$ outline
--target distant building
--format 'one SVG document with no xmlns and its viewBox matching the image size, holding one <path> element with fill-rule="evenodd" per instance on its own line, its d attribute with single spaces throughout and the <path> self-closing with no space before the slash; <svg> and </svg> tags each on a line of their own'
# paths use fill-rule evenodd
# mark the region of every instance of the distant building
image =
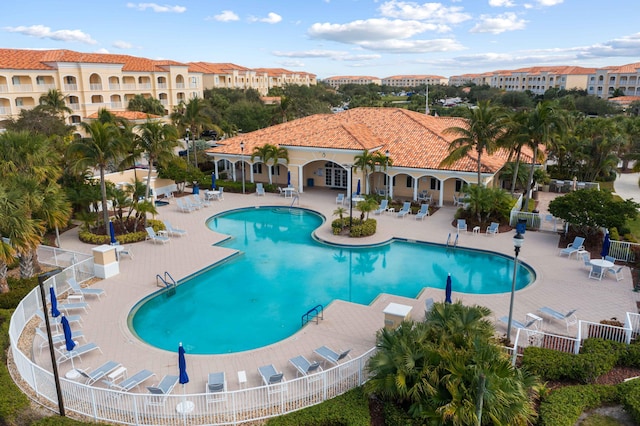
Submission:
<svg viewBox="0 0 640 426">
<path fill-rule="evenodd" d="M 414 87 L 424 85 L 448 84 L 448 80 L 446 77 L 434 75 L 397 75 L 388 77 L 382 79 L 382 85 L 397 87 Z"/>
<path fill-rule="evenodd" d="M 619 66 L 613 66 L 597 69 L 589 76 L 588 83 L 587 94 L 596 95 L 602 98 L 609 98 L 616 89 L 620 89 L 623 94 L 627 96 L 640 96 L 640 62 Z"/>
<path fill-rule="evenodd" d="M 381 85 L 382 81 L 380 78 L 371 76 L 336 76 L 332 77 L 329 77 L 322 80 L 323 82 L 336 89 L 337 89 L 342 85 L 350 84 L 363 85 L 374 84 Z"/>
</svg>

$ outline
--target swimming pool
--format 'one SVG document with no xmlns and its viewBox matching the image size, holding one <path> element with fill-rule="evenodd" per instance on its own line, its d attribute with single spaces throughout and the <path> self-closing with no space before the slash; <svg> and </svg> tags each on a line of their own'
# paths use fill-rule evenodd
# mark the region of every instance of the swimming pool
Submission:
<svg viewBox="0 0 640 426">
<path fill-rule="evenodd" d="M 374 247 L 357 247 L 331 246 L 314 240 L 311 233 L 324 222 L 320 215 L 307 210 L 272 207 L 236 210 L 211 217 L 206 223 L 211 230 L 232 236 L 221 245 L 242 251 L 240 255 L 189 278 L 179 285 L 172 296 L 162 293 L 141 301 L 132 311 L 129 320 L 132 331 L 145 342 L 163 349 L 174 351 L 180 341 L 194 354 L 220 354 L 247 350 L 269 345 L 290 336 L 300 328 L 302 314 L 319 304 L 326 306 L 333 300 L 338 299 L 369 305 L 381 292 L 415 298 L 424 287 L 444 288 L 448 272 L 452 274 L 454 292 L 491 294 L 510 292 L 514 259 L 499 254 L 458 248 L 452 250 L 439 245 L 401 241 Z M 535 279 L 533 270 L 520 263 L 516 288 L 523 288 Z"/>
</svg>

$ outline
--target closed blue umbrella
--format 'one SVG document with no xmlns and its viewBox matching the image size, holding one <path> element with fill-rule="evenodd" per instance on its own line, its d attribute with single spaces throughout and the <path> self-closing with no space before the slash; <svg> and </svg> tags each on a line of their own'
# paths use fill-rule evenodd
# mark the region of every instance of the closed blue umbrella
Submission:
<svg viewBox="0 0 640 426">
<path fill-rule="evenodd" d="M 109 222 L 110 241 L 111 245 L 113 245 L 117 243 L 115 232 L 114 225 L 112 221 Z"/>
<path fill-rule="evenodd" d="M 56 317 L 60 316 L 60 312 L 57 308 L 57 298 L 53 286 L 51 286 L 50 289 L 50 293 L 51 313 L 52 317 Z"/>
<path fill-rule="evenodd" d="M 289 170 L 287 173 L 287 186 L 291 186 L 291 174 Z"/>
<path fill-rule="evenodd" d="M 357 184 L 357 189 L 356 194 L 359 195 L 360 195 L 361 189 L 361 183 L 359 178 Z"/>
<path fill-rule="evenodd" d="M 451 274 L 449 273 L 447 278 L 445 292 L 445 303 L 452 303 L 451 297 L 452 289 L 452 283 Z"/>
<path fill-rule="evenodd" d="M 610 235 L 608 231 L 605 235 L 602 247 L 601 253 L 601 257 L 604 258 L 608 255 L 610 247 Z"/>
<path fill-rule="evenodd" d="M 216 188 L 216 183 L 215 185 L 216 176 L 214 171 L 211 175 L 212 182 L 211 186 L 211 190 L 215 190 Z"/>
<path fill-rule="evenodd" d="M 76 345 L 77 344 L 73 341 L 72 332 L 69 323 L 65 316 L 62 316 L 61 322 L 65 339 L 65 346 L 68 352 L 72 352 Z M 69 353 L 69 357 L 71 361 L 72 366 L 72 370 L 76 370 L 75 369 L 73 361 L 73 357 Z"/>
<path fill-rule="evenodd" d="M 185 351 L 181 342 L 179 345 L 178 357 L 179 357 L 178 363 L 179 369 L 179 382 L 184 385 L 189 382 L 189 378 L 186 369 Z"/>
</svg>

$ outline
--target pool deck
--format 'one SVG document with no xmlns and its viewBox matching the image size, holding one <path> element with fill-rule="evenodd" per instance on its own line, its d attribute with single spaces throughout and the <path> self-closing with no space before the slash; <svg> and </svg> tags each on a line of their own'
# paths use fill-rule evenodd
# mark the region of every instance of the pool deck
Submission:
<svg viewBox="0 0 640 426">
<path fill-rule="evenodd" d="M 231 250 L 213 245 L 225 237 L 206 228 L 205 220 L 220 211 L 251 206 L 290 206 L 293 200 L 274 194 L 262 196 L 225 193 L 224 200 L 211 202 L 211 206 L 191 213 L 178 212 L 174 199 L 169 206 L 158 207 L 158 219 L 170 221 L 174 227 L 187 230 L 189 235 L 173 238 L 169 244 L 136 243 L 132 245 L 134 259 L 126 257 L 120 261 L 120 275 L 98 282 L 93 286 L 106 289 L 106 296 L 100 300 L 89 300 L 91 308 L 88 314 L 83 314 L 82 328 L 88 341 L 95 342 L 103 351 L 88 354 L 74 364 L 80 368 L 94 368 L 108 360 L 120 362 L 127 368 L 130 375 L 144 368 L 154 371 L 157 377 L 147 381 L 145 385 L 156 383 L 166 374 L 177 374 L 177 352 L 169 352 L 152 347 L 138 340 L 127 328 L 127 314 L 141 298 L 157 290 L 155 276 L 168 271 L 177 281 L 226 257 Z M 186 387 L 187 394 L 204 392 L 208 372 L 225 371 L 229 390 L 239 389 L 237 371 L 247 371 L 248 387 L 262 385 L 257 370 L 259 366 L 273 364 L 289 378 L 296 377 L 296 371 L 287 360 L 301 354 L 311 360 L 317 359 L 312 350 L 324 344 L 338 351 L 351 348 L 353 356 L 358 356 L 375 346 L 375 332 L 384 325 L 384 309 L 391 301 L 412 306 L 411 314 L 416 320 L 424 317 L 424 299 L 444 300 L 444 290 L 427 288 L 415 299 L 382 294 L 369 307 L 337 300 L 326 307 L 323 322 L 309 324 L 294 335 L 276 344 L 244 352 L 225 355 L 186 355 L 190 380 Z M 558 256 L 558 234 L 527 231 L 519 259 L 534 268 L 537 274 L 536 282 L 524 289 L 516 292 L 513 318 L 522 321 L 527 313 L 535 313 L 539 307 L 548 306 L 560 311 L 575 309 L 579 319 L 597 322 L 614 317 L 623 320 L 625 312 L 637 312 L 636 303 L 640 298 L 640 293 L 633 292 L 629 269 L 624 270 L 624 280 L 619 282 L 610 276 L 600 281 L 588 279 L 588 270 L 581 261 Z M 325 215 L 326 221 L 316 232 L 321 239 L 346 244 L 366 244 L 386 241 L 394 237 L 445 244 L 449 233 L 455 236 L 456 228 L 452 225 L 455 209 L 448 205 L 421 221 L 411 215 L 401 218 L 389 213 L 374 217 L 378 220 L 377 233 L 371 237 L 355 239 L 333 236 L 330 226 L 336 206 L 337 191 L 315 188 L 300 195 L 299 207 L 311 209 Z M 513 255 L 512 232 L 492 235 L 460 233 L 459 245 Z M 510 294 L 478 295 L 456 293 L 454 285 L 452 300 L 487 306 L 493 311 L 495 319 L 508 315 Z M 62 248 L 90 254 L 92 246 L 79 242 L 76 228 L 61 235 Z M 543 330 L 567 335 L 565 322 L 544 318 Z M 549 201 L 556 194 L 540 193 L 539 211 L 544 214 Z M 46 350 L 40 355 L 34 351 L 37 362 L 44 366 L 51 365 Z M 506 334 L 506 325 L 497 321 L 497 333 Z M 62 375 L 72 367 L 68 362 L 61 365 Z M 225 327 L 224 323 L 206 323 L 202 326 Z M 421 262 L 421 259 L 406 259 L 407 263 Z M 310 308 L 300 306 L 300 315 Z M 242 283 L 238 281 L 238 290 L 242 292 Z M 569 333 L 575 335 L 574 326 Z"/>
</svg>

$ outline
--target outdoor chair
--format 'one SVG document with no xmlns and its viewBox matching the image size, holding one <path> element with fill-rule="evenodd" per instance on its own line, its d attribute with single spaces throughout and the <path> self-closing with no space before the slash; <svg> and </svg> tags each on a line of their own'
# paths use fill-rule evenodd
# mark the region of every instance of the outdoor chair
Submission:
<svg viewBox="0 0 640 426">
<path fill-rule="evenodd" d="M 314 350 L 315 353 L 324 359 L 324 360 L 336 365 L 342 360 L 346 358 L 350 358 L 349 354 L 351 349 L 346 350 L 342 352 L 337 352 L 331 349 L 326 346 L 322 346 Z"/>
<path fill-rule="evenodd" d="M 306 359 L 302 354 L 298 356 L 290 359 L 289 362 L 295 367 L 297 371 L 297 375 L 302 374 L 300 375 L 307 376 L 322 370 L 322 369 L 318 361 L 312 363 Z"/>
<path fill-rule="evenodd" d="M 187 231 L 182 229 L 174 228 L 170 222 L 168 221 L 163 221 L 163 225 L 164 224 L 167 231 L 170 236 L 182 236 L 187 234 Z"/>
<path fill-rule="evenodd" d="M 145 227 L 147 234 L 148 234 L 147 239 L 152 241 L 155 245 L 155 243 L 159 243 L 163 244 L 169 242 L 170 240 L 168 237 L 164 236 L 160 236 L 156 234 L 152 227 L 147 227 L 146 229 Z"/>
<path fill-rule="evenodd" d="M 576 253 L 577 254 L 579 250 L 584 250 L 584 246 L 583 246 L 585 239 L 584 237 L 575 237 L 574 241 L 568 245 L 567 246 L 567 247 L 561 250 L 560 251 L 559 255 L 561 256 L 565 254 L 570 258 L 572 254 Z"/>
<path fill-rule="evenodd" d="M 555 319 L 562 320 L 566 321 L 567 331 L 568 331 L 570 325 L 577 324 L 578 321 L 575 315 L 576 309 L 571 310 L 564 314 L 554 309 L 545 306 L 537 310 Z"/>
<path fill-rule="evenodd" d="M 410 213 L 411 209 L 411 202 L 404 202 L 403 206 L 401 210 L 397 212 L 397 217 L 403 218 L 408 214 Z"/>
<path fill-rule="evenodd" d="M 124 379 L 118 383 L 108 380 L 103 380 L 103 383 L 107 384 L 111 388 L 119 390 L 124 392 L 128 392 L 141 384 L 153 376 L 156 375 L 149 370 L 143 369 L 132 376 L 128 378 Z"/>
<path fill-rule="evenodd" d="M 589 278 L 592 279 L 602 280 L 603 276 L 604 276 L 605 270 L 603 267 L 596 265 L 591 265 L 591 269 L 589 273 Z"/>
<path fill-rule="evenodd" d="M 383 199 L 380 204 L 378 209 L 377 209 L 372 212 L 376 215 L 379 215 L 388 210 L 388 201 L 387 199 Z"/>
<path fill-rule="evenodd" d="M 495 235 L 499 233 L 499 223 L 495 222 L 493 222 L 487 227 L 486 231 L 486 235 L 492 234 Z"/>
<path fill-rule="evenodd" d="M 207 382 L 205 392 L 207 396 L 206 398 L 208 403 L 211 402 L 223 401 L 226 397 L 227 384 L 224 372 L 217 372 L 213 373 L 209 373 Z"/>
<path fill-rule="evenodd" d="M 285 380 L 283 372 L 278 372 L 273 364 L 269 364 L 258 368 L 258 370 L 264 384 L 268 386 L 276 384 L 281 383 Z"/>
<path fill-rule="evenodd" d="M 429 204 L 422 204 L 420 209 L 416 215 L 416 220 L 422 220 L 425 218 L 423 217 L 429 216 Z"/>
<path fill-rule="evenodd" d="M 467 232 L 467 224 L 465 219 L 458 219 L 457 222 L 457 231 L 458 233 L 462 231 Z"/>
<path fill-rule="evenodd" d="M 146 403 L 153 406 L 161 406 L 165 403 L 168 393 L 169 395 L 179 380 L 179 376 L 173 375 L 165 375 L 158 385 L 154 386 L 147 386 L 147 389 L 151 395 L 147 398 Z"/>
<path fill-rule="evenodd" d="M 89 295 L 98 296 L 98 298 L 105 294 L 105 290 L 98 288 L 84 288 L 80 286 L 77 282 L 75 278 L 71 277 L 72 278 L 67 279 L 67 284 L 68 283 L 72 290 L 73 294 L 78 294 L 84 296 Z"/>
<path fill-rule="evenodd" d="M 95 369 L 90 371 L 84 370 L 76 369 L 80 375 L 86 379 L 85 385 L 91 385 L 105 376 L 117 368 L 121 367 L 121 364 L 113 361 L 108 361 Z"/>
<path fill-rule="evenodd" d="M 77 357 L 81 360 L 81 356 L 95 350 L 99 350 L 102 353 L 100 349 L 95 343 L 91 342 L 86 344 L 82 346 L 76 346 L 72 351 L 67 351 L 65 345 L 60 346 L 55 348 L 58 353 L 59 355 L 56 362 L 61 363 L 70 360 Z"/>
</svg>

